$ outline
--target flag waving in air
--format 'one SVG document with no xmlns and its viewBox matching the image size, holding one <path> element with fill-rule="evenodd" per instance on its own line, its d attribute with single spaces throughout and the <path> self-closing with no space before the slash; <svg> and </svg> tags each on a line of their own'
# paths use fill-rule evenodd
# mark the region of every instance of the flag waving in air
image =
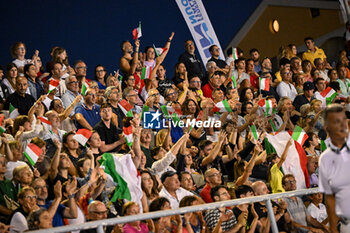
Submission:
<svg viewBox="0 0 350 233">
<path fill-rule="evenodd" d="M 154 43 L 153 45 L 153 48 L 157 57 L 160 56 L 163 52 L 167 50 L 167 48 L 159 48 L 155 47 Z"/>
<path fill-rule="evenodd" d="M 84 97 L 85 96 L 87 91 L 89 87 L 89 84 L 86 82 L 85 82 L 82 84 L 81 93 Z"/>
<path fill-rule="evenodd" d="M 119 108 L 120 108 L 126 117 L 133 117 L 133 114 L 131 110 L 132 110 L 132 106 L 131 105 L 127 100 L 124 99 L 118 103 Z"/>
<path fill-rule="evenodd" d="M 41 149 L 36 145 L 32 143 L 29 143 L 26 148 L 24 152 L 23 153 L 24 155 L 31 165 L 32 166 L 34 166 L 37 161 L 39 157 L 42 153 L 42 149 Z"/>
<path fill-rule="evenodd" d="M 300 126 L 296 126 L 293 132 L 292 136 L 293 140 L 294 140 L 300 144 L 302 146 L 306 140 L 307 140 L 308 136 L 304 130 Z"/>
<path fill-rule="evenodd" d="M 263 108 L 265 115 L 265 116 L 269 116 L 272 115 L 272 114 L 277 112 L 273 107 L 273 102 L 271 100 L 261 99 L 258 103 L 259 106 Z"/>
<path fill-rule="evenodd" d="M 269 78 L 260 78 L 259 76 L 259 86 L 260 90 L 269 91 L 270 89 Z"/>
<path fill-rule="evenodd" d="M 51 78 L 49 81 L 49 89 L 48 94 L 52 91 L 59 86 L 59 81 L 55 79 Z"/>
<path fill-rule="evenodd" d="M 212 108 L 212 112 L 217 112 L 221 113 L 226 112 L 232 112 L 232 110 L 227 100 L 223 100 L 223 101 L 216 103 L 213 109 Z"/>
<path fill-rule="evenodd" d="M 130 147 L 133 145 L 133 133 L 132 135 L 133 127 L 131 126 L 127 127 L 123 127 L 123 133 L 125 137 L 127 145 Z"/>
<path fill-rule="evenodd" d="M 145 66 L 147 67 L 142 67 L 141 79 L 149 79 L 151 78 L 152 66 Z"/>
<path fill-rule="evenodd" d="M 142 22 L 139 22 L 139 26 L 132 31 L 133 39 L 135 40 L 141 37 L 142 36 L 141 23 Z"/>
<path fill-rule="evenodd" d="M 323 98 L 325 98 L 326 102 L 326 106 L 327 105 L 331 104 L 336 97 L 337 96 L 337 92 L 332 88 L 330 87 L 328 87 L 320 93 Z"/>
<path fill-rule="evenodd" d="M 85 146 L 86 142 L 88 141 L 92 134 L 92 132 L 90 130 L 86 129 L 82 128 L 84 129 L 79 129 L 73 137 L 76 140 L 83 146 Z"/>
<path fill-rule="evenodd" d="M 14 119 L 18 116 L 20 115 L 17 108 L 15 108 L 10 102 L 9 111 L 9 118 Z"/>
</svg>

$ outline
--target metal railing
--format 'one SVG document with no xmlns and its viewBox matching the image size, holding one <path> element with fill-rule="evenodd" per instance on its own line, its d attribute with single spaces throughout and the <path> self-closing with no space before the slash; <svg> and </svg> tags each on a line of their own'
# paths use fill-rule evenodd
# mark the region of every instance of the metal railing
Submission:
<svg viewBox="0 0 350 233">
<path fill-rule="evenodd" d="M 48 229 L 35 231 L 30 231 L 37 233 L 55 233 L 66 232 L 96 228 L 98 233 L 104 232 L 102 227 L 106 226 L 126 223 L 141 220 L 151 219 L 156 218 L 187 213 L 212 209 L 223 207 L 233 206 L 243 204 L 265 201 L 267 208 L 269 217 L 271 221 L 271 229 L 273 233 L 278 233 L 278 230 L 273 211 L 271 200 L 275 200 L 288 197 L 306 195 L 312 194 L 318 192 L 318 188 L 314 188 L 310 189 L 304 189 L 288 192 L 274 194 L 270 194 L 261 196 L 256 196 L 245 198 L 235 199 L 226 201 L 209 203 L 201 205 L 191 206 L 175 209 L 152 212 L 136 215 L 121 217 L 88 222 L 74 225 L 70 225 Z"/>
</svg>

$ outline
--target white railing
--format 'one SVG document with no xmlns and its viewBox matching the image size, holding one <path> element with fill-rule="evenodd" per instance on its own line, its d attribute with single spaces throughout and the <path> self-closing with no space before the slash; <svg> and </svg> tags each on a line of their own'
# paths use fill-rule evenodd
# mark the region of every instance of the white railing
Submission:
<svg viewBox="0 0 350 233">
<path fill-rule="evenodd" d="M 143 220 L 181 214 L 218 208 L 250 203 L 265 201 L 267 208 L 269 217 L 271 221 L 271 228 L 273 233 L 278 233 L 278 230 L 273 211 L 271 203 L 271 200 L 275 200 L 288 197 L 306 195 L 312 194 L 318 192 L 318 188 L 313 188 L 311 189 L 303 189 L 290 192 L 279 193 L 275 194 L 271 194 L 260 196 L 255 196 L 247 198 L 243 198 L 219 202 L 210 203 L 201 205 L 192 206 L 169 210 L 159 211 L 129 216 L 108 219 L 88 222 L 74 225 L 70 225 L 48 229 L 35 231 L 30 231 L 37 233 L 55 233 L 66 232 L 96 228 L 98 233 L 104 232 L 103 229 L 104 226 L 120 224 L 141 220 Z"/>
</svg>

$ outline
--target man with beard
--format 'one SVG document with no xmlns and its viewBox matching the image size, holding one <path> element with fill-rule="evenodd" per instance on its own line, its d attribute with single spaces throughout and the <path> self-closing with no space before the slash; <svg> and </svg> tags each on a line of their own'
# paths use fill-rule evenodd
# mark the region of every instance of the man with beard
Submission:
<svg viewBox="0 0 350 233">
<path fill-rule="evenodd" d="M 261 70 L 261 64 L 259 60 L 260 56 L 260 54 L 258 50 L 259 49 L 254 48 L 252 49 L 251 49 L 249 53 L 254 62 L 254 68 L 255 72 L 259 73 Z"/>
<path fill-rule="evenodd" d="M 121 49 L 123 53 L 123 58 L 122 56 L 119 62 L 119 66 L 124 76 L 130 75 L 134 73 L 137 65 L 139 48 L 140 45 L 139 40 L 135 40 L 135 52 L 133 57 L 132 58 L 133 48 L 132 44 L 128 41 L 123 41 L 121 45 Z"/>
</svg>

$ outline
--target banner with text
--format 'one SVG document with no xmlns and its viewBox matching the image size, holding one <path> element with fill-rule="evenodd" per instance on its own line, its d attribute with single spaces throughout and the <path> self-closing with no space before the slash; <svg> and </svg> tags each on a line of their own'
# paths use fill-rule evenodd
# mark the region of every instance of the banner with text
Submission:
<svg viewBox="0 0 350 233">
<path fill-rule="evenodd" d="M 209 47 L 214 44 L 220 48 L 220 59 L 224 59 L 224 55 L 219 42 L 210 21 L 203 4 L 201 0 L 175 0 L 183 16 L 192 35 L 198 51 L 205 66 L 211 55 L 209 51 Z"/>
</svg>

